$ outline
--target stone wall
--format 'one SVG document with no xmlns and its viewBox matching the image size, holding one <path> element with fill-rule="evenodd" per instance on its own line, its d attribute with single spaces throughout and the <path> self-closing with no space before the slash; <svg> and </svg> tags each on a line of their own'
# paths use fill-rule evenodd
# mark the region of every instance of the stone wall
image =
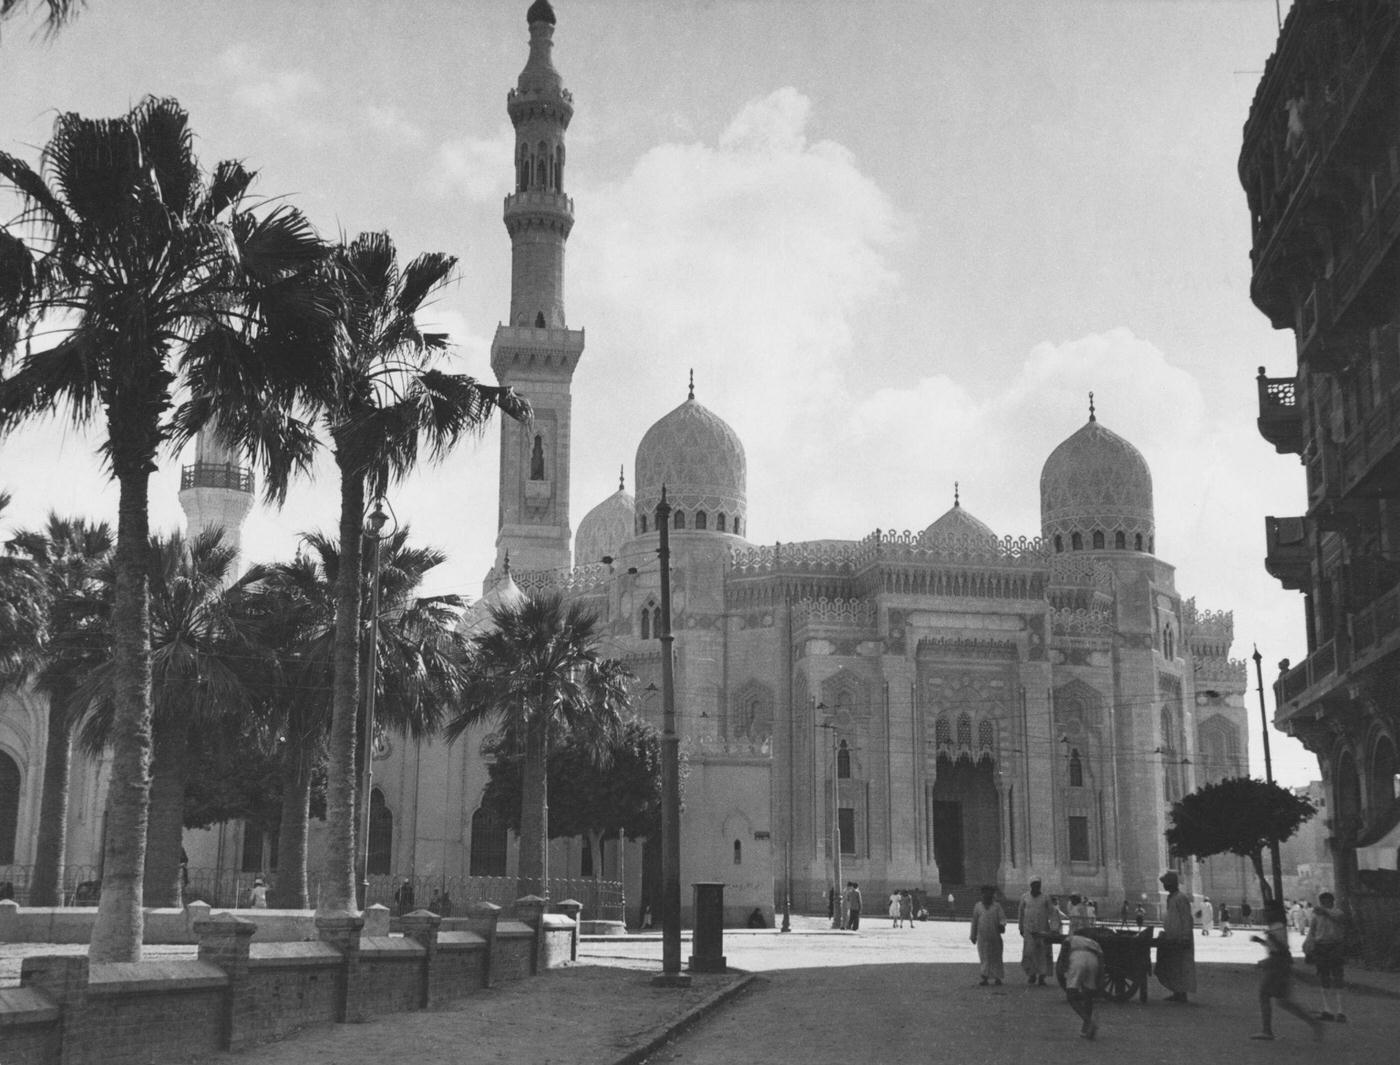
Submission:
<svg viewBox="0 0 1400 1065">
<path fill-rule="evenodd" d="M 43 956 L 24 959 L 20 988 L 0 990 L 0 1062 L 8 1065 L 162 1065 L 225 1049 L 239 1049 L 284 1037 L 307 1025 L 422 1009 L 456 1001 L 497 981 L 523 978 L 571 960 L 577 925 L 569 916 L 546 912 L 543 899 L 520 899 L 516 920 L 500 921 L 498 907 L 478 903 L 467 918 L 452 919 L 449 931 L 437 915 L 421 910 L 401 918 L 402 936 L 366 935 L 366 920 L 356 913 L 316 919 L 318 941 L 253 943 L 258 927 L 239 917 L 219 913 L 196 922 L 198 960 L 165 960 L 91 965 L 86 956 Z M 369 923 L 373 932 L 382 923 L 375 914 Z"/>
</svg>

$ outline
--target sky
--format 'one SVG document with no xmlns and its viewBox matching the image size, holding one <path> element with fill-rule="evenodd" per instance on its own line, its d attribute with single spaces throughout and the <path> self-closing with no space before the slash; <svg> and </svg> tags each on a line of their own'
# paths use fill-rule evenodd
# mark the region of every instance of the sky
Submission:
<svg viewBox="0 0 1400 1065">
<path fill-rule="evenodd" d="M 1258 436 L 1255 373 L 1293 374 L 1293 334 L 1275 331 L 1249 301 L 1249 215 L 1236 172 L 1243 122 L 1278 33 L 1274 0 L 556 0 L 555 62 L 575 100 L 566 184 L 577 214 L 565 262 L 567 324 L 588 334 L 573 386 L 572 524 L 613 491 L 647 428 L 683 400 L 692 368 L 698 399 L 735 428 L 747 448 L 750 541 L 858 538 L 877 528 L 921 530 L 949 508 L 957 481 L 963 506 L 1002 535 L 1039 535 L 1039 471 L 1053 447 L 1085 423 L 1092 390 L 1100 422 L 1140 448 L 1154 473 L 1157 555 L 1177 566 L 1177 588 L 1205 609 L 1234 611 L 1236 657 L 1262 651 L 1266 681 L 1306 654 L 1302 601 L 1264 572 L 1264 516 L 1305 512 L 1304 472 Z M 490 380 L 489 340 L 509 309 L 509 242 L 500 214 L 513 177 L 506 97 L 527 57 L 526 0 L 93 1 L 54 41 L 35 36 L 33 20 L 7 23 L 0 38 L 0 149 L 36 162 L 58 112 L 115 116 L 147 94 L 174 96 L 188 109 L 203 163 L 238 157 L 260 173 L 254 192 L 296 204 L 327 237 L 387 229 L 404 259 L 433 250 L 458 256 L 458 279 L 421 317 L 454 338 L 448 368 Z M 427 590 L 476 596 L 494 557 L 498 447 L 495 427 L 391 493 L 396 518 L 450 555 Z M 95 456 L 95 436 L 50 420 L 0 438 L 0 487 L 14 496 L 8 527 L 38 524 L 50 510 L 116 521 L 116 492 Z M 338 493 L 326 458 L 279 511 L 257 507 L 243 530 L 249 560 L 289 558 L 303 530 L 335 530 Z M 179 456 L 166 455 L 150 489 L 153 528 L 180 528 Z M 1276 779 L 1297 786 L 1320 775 L 1311 754 L 1273 732 Z M 1251 662 L 1252 767 L 1263 762 Z"/>
</svg>

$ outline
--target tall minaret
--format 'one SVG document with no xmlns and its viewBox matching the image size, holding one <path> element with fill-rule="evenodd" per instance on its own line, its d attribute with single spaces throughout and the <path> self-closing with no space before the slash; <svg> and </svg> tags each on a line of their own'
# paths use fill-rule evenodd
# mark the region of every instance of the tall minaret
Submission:
<svg viewBox="0 0 1400 1065">
<path fill-rule="evenodd" d="M 573 223 L 573 203 L 564 193 L 565 133 L 573 113 L 572 101 L 550 59 L 556 18 L 548 0 L 535 0 L 527 14 L 531 53 L 514 89 L 508 95 L 508 112 L 516 130 L 515 191 L 505 199 L 504 220 L 512 241 L 512 290 L 509 322 L 498 326 L 492 347 L 491 365 L 500 383 L 511 385 L 528 398 L 535 414 L 531 425 L 502 419 L 500 494 L 496 571 L 502 571 L 507 555 L 513 570 L 560 569 L 570 565 L 569 489 L 570 473 L 571 379 L 584 346 L 584 331 L 566 328 L 563 291 L 565 245 Z"/>
<path fill-rule="evenodd" d="M 254 479 L 251 469 L 241 463 L 238 455 L 217 440 L 212 425 L 200 431 L 196 441 L 195 463 L 183 467 L 179 500 L 186 516 L 188 537 L 192 538 L 217 526 L 224 530 L 223 543 L 238 552 L 241 547 L 241 527 L 253 504 Z"/>
</svg>

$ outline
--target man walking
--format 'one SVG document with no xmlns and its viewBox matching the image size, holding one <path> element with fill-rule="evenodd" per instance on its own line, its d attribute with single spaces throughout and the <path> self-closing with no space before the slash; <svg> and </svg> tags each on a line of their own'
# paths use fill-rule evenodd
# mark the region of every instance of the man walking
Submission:
<svg viewBox="0 0 1400 1065">
<path fill-rule="evenodd" d="M 970 934 L 971 941 L 977 946 L 980 966 L 980 977 L 979 986 L 987 986 L 990 979 L 997 987 L 1002 985 L 1004 975 L 1003 954 L 1003 934 L 1005 930 L 1006 918 L 1001 906 L 996 900 L 994 886 L 984 886 L 981 890 L 981 900 L 974 906 Z"/>
<path fill-rule="evenodd" d="M 845 899 L 847 911 L 847 929 L 853 931 L 858 930 L 861 916 L 861 894 L 857 883 L 851 880 L 847 885 Z"/>
<path fill-rule="evenodd" d="M 1027 976 L 1028 985 L 1044 986 L 1053 966 L 1053 945 L 1049 937 L 1052 931 L 1058 931 L 1058 910 L 1052 927 L 1052 906 L 1048 897 L 1041 893 L 1042 879 L 1034 876 L 1029 883 L 1029 890 L 1021 899 L 1018 917 L 1018 928 L 1023 940 L 1021 965 Z"/>
<path fill-rule="evenodd" d="M 1194 962 L 1194 924 L 1189 900 L 1180 892 L 1178 873 L 1168 870 L 1159 879 L 1167 893 L 1161 937 L 1157 940 L 1158 949 L 1155 969 L 1158 979 L 1169 991 L 1168 1000 L 1177 1003 L 1188 1002 L 1188 994 L 1196 992 L 1196 982 Z"/>
</svg>

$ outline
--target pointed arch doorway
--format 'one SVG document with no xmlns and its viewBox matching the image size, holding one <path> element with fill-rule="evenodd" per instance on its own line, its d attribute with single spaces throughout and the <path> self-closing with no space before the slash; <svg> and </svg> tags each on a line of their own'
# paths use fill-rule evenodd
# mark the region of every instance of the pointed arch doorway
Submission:
<svg viewBox="0 0 1400 1065">
<path fill-rule="evenodd" d="M 928 793 L 928 849 L 939 867 L 940 891 L 998 883 L 1002 854 L 1000 812 L 993 759 L 985 756 L 975 763 L 965 755 L 955 759 L 941 753 L 937 759 L 935 781 Z"/>
</svg>

